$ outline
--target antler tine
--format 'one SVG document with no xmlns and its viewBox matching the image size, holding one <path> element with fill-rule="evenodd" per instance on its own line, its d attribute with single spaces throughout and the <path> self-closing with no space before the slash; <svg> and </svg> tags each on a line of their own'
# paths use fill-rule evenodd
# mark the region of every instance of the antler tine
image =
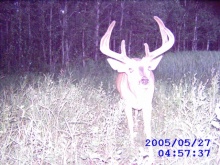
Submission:
<svg viewBox="0 0 220 165">
<path fill-rule="evenodd" d="M 146 43 L 144 43 L 145 51 L 145 56 L 148 57 L 149 57 L 150 53 L 149 50 L 149 45 Z"/>
<path fill-rule="evenodd" d="M 110 39 L 112 31 L 115 25 L 116 21 L 113 21 L 109 26 L 106 32 L 102 38 L 101 37 L 100 47 L 100 51 L 104 54 L 114 59 L 118 60 L 122 62 L 126 62 L 129 59 L 126 54 L 125 47 L 125 42 L 126 41 L 122 40 L 121 45 L 121 54 L 113 51 L 109 49 L 111 48 L 109 47 L 110 43 Z"/>
<path fill-rule="evenodd" d="M 168 50 L 172 47 L 175 41 L 175 39 L 173 33 L 167 28 L 166 27 L 163 22 L 159 17 L 155 16 L 154 17 L 154 18 L 158 24 L 159 26 L 162 39 L 162 46 L 159 48 L 151 52 L 150 53 L 150 54 L 152 58 L 156 58 L 158 56 L 162 54 Z"/>
<path fill-rule="evenodd" d="M 121 54 L 125 56 L 127 56 L 126 53 L 125 44 L 125 40 L 122 40 L 121 45 Z"/>
</svg>

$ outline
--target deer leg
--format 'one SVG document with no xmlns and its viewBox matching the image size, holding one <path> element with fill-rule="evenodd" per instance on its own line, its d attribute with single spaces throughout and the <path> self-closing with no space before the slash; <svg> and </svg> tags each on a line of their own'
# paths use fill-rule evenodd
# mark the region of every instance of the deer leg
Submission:
<svg viewBox="0 0 220 165">
<path fill-rule="evenodd" d="M 149 139 L 151 142 L 151 124 L 152 108 L 152 104 L 153 103 L 149 102 L 148 102 L 147 106 L 148 104 L 147 108 L 142 109 L 143 113 L 144 129 L 145 134 L 147 139 Z M 154 161 L 154 155 L 152 146 L 151 146 L 148 148 L 149 152 L 149 160 L 152 164 Z"/>
<path fill-rule="evenodd" d="M 125 111 L 127 118 L 128 122 L 128 126 L 130 133 L 130 140 L 133 145 L 134 142 L 134 133 L 133 128 L 134 126 L 132 112 L 132 107 L 131 107 L 127 105 L 126 104 Z"/>
<path fill-rule="evenodd" d="M 138 110 L 133 111 L 135 112 L 134 115 L 134 127 L 137 131 L 138 129 Z"/>
</svg>

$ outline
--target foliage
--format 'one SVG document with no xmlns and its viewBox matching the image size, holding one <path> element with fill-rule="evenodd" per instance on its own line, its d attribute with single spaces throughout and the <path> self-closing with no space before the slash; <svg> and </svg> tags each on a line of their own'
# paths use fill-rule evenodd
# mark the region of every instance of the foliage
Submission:
<svg viewBox="0 0 220 165">
<path fill-rule="evenodd" d="M 131 148 L 129 140 L 129 131 L 127 127 L 127 121 L 123 109 L 123 102 L 119 101 L 119 96 L 116 92 L 113 82 L 114 74 L 110 71 L 109 66 L 104 63 L 96 64 L 90 61 L 90 65 L 85 72 L 80 68 L 72 68 L 72 71 L 61 72 L 58 76 L 41 74 L 7 75 L 1 76 L 0 87 L 1 92 L 0 97 L 0 145 L 1 149 L 0 156 L 0 164 L 117 164 L 144 164 L 147 159 L 144 146 L 145 142 L 145 137 L 143 134 L 143 123 L 139 114 L 137 122 L 139 126 L 135 130 L 138 135 L 135 139 L 135 148 Z M 171 53 L 164 58 L 162 64 L 155 75 L 156 79 L 156 87 L 153 102 L 153 113 L 152 122 L 153 138 L 158 139 L 188 139 L 192 142 L 195 139 L 210 139 L 212 143 L 207 147 L 201 147 L 183 148 L 192 150 L 207 149 L 211 150 L 210 155 L 201 157 L 156 157 L 156 164 L 187 164 L 216 164 L 219 159 L 219 143 L 219 130 L 211 124 L 214 119 L 218 122 L 215 113 L 219 112 L 220 95 L 219 86 L 219 68 L 215 68 L 215 73 L 212 67 L 218 67 L 219 56 L 217 52 L 185 52 L 173 55 Z M 171 149 L 171 151 L 182 148 L 178 146 L 171 147 L 157 146 L 153 148 L 156 156 L 159 150 L 163 150 Z M 185 77 L 184 72 L 192 72 Z M 204 56 L 208 57 L 204 63 Z M 169 71 L 173 67 L 173 72 Z"/>
<path fill-rule="evenodd" d="M 216 3 L 212 3 L 200 1 L 181 1 L 177 0 L 163 1 L 155 1 L 151 0 L 139 1 L 118 1 L 114 0 L 110 1 L 51 1 L 6 1 L 0 2 L 1 33 L 0 48 L 0 68 L 4 73 L 27 72 L 25 71 L 38 72 L 48 72 L 56 74 L 61 70 L 84 64 L 87 65 L 87 59 L 94 60 L 100 62 L 104 57 L 98 50 L 98 42 L 112 20 L 116 20 L 116 25 L 111 38 L 111 48 L 116 51 L 120 51 L 120 43 L 122 39 L 126 39 L 126 47 L 128 55 L 133 57 L 137 54 L 143 54 L 144 50 L 143 43 L 148 42 L 151 52 L 161 46 L 161 38 L 157 24 L 153 19 L 154 14 L 158 16 L 163 20 L 165 24 L 174 34 L 176 41 L 171 51 L 188 51 L 192 49 L 192 41 L 197 42 L 197 50 L 219 50 L 219 28 L 219 20 Z M 99 12 L 96 11 L 99 3 Z M 194 22 L 197 15 L 198 21 Z"/>
<path fill-rule="evenodd" d="M 158 66 L 155 72 L 156 76 L 163 79 L 172 79 L 176 81 L 180 80 L 183 77 L 189 77 L 187 76 L 193 77 L 194 75 L 201 80 L 205 81 L 209 78 L 213 71 L 215 72 L 219 70 L 220 70 L 220 53 L 216 51 L 197 51 L 193 52 L 187 51 L 183 51 L 185 52 L 167 53 L 165 54 L 163 59 Z"/>
</svg>

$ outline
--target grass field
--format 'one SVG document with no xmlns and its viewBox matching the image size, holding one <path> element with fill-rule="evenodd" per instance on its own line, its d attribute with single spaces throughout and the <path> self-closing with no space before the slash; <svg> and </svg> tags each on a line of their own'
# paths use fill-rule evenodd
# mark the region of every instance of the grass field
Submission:
<svg viewBox="0 0 220 165">
<path fill-rule="evenodd" d="M 0 160 L 0 164 L 15 165 L 13 164 L 26 165 L 34 165 L 38 164 L 47 165 L 63 165 L 67 164 L 86 165 L 100 165 L 104 164 L 121 165 L 142 165 L 147 160 L 144 156 L 147 151 L 145 145 L 145 136 L 143 133 L 143 124 L 140 111 L 138 119 L 138 126 L 135 130 L 137 134 L 135 141 L 135 148 L 131 147 L 129 140 L 129 131 L 127 127 L 127 120 L 123 108 L 123 104 L 114 86 L 114 80 L 116 73 L 110 68 L 106 62 L 97 63 L 90 61 L 87 68 L 82 69 L 76 68 L 61 74 L 55 77 L 48 74 L 34 74 L 30 73 L 19 75 L 2 75 L 0 81 Z M 220 57 L 220 52 L 181 52 L 179 53 L 167 53 L 154 73 L 156 81 L 153 103 L 152 131 L 153 139 L 164 141 L 169 138 L 172 143 L 177 138 L 179 143 L 173 146 L 158 145 L 153 148 L 156 156 L 156 164 L 165 165 L 193 164 L 194 165 L 214 165 L 220 163 L 220 130 L 219 121 L 215 115 L 220 113 L 220 93 L 219 89 Z M 192 144 L 196 138 L 205 141 L 197 141 L 193 147 L 186 146 L 185 138 Z M 170 153 L 166 152 L 169 148 Z M 158 154 L 163 155 L 159 158 Z"/>
</svg>

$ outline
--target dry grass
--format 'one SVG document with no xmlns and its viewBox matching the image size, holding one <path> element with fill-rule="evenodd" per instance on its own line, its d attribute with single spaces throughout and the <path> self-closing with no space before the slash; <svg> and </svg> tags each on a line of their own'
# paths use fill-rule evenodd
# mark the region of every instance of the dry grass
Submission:
<svg viewBox="0 0 220 165">
<path fill-rule="evenodd" d="M 139 164 L 137 165 L 145 164 L 147 157 L 142 158 L 146 151 L 145 142 L 145 138 L 143 134 L 143 124 L 140 116 L 139 127 L 135 129 L 137 133 L 136 142 L 136 147 L 132 148 L 129 142 L 129 132 L 127 126 L 127 121 L 123 109 L 123 102 L 119 101 L 119 97 L 113 85 L 113 76 L 108 77 L 100 72 L 106 68 L 96 69 L 98 76 L 89 77 L 90 73 L 82 79 L 73 74 L 68 76 L 63 75 L 54 80 L 51 75 L 35 76 L 30 75 L 22 76 L 5 76 L 1 79 L 0 110 L 0 164 L 41 164 L 45 165 L 76 164 L 93 165 L 112 164 L 116 165 Z M 156 164 L 174 165 L 175 164 L 186 164 L 211 165 L 216 164 L 220 155 L 220 130 L 212 125 L 213 120 L 218 123 L 219 121 L 216 117 L 220 103 L 218 62 L 220 56 L 218 52 L 206 54 L 206 56 L 210 55 L 210 59 L 203 61 L 205 52 L 197 54 L 191 53 L 191 58 L 189 57 L 190 51 L 189 52 L 166 58 L 156 72 L 156 86 L 153 104 L 153 110 L 152 127 L 154 139 L 169 139 L 172 141 L 175 139 L 190 139 L 191 143 L 195 139 L 210 139 L 211 141 L 208 147 L 181 147 L 177 145 L 173 147 L 157 146 L 153 147 L 156 156 L 159 150 L 165 150 L 170 149 L 171 153 L 170 157 L 165 156 L 156 158 Z M 173 151 L 180 149 L 196 150 L 198 156 L 198 150 L 207 149 L 211 151 L 209 156 L 193 157 L 191 153 L 189 157 L 183 156 L 184 157 L 173 156 Z M 172 57 L 176 59 L 170 63 Z M 215 72 L 212 68 L 216 68 Z"/>
</svg>

